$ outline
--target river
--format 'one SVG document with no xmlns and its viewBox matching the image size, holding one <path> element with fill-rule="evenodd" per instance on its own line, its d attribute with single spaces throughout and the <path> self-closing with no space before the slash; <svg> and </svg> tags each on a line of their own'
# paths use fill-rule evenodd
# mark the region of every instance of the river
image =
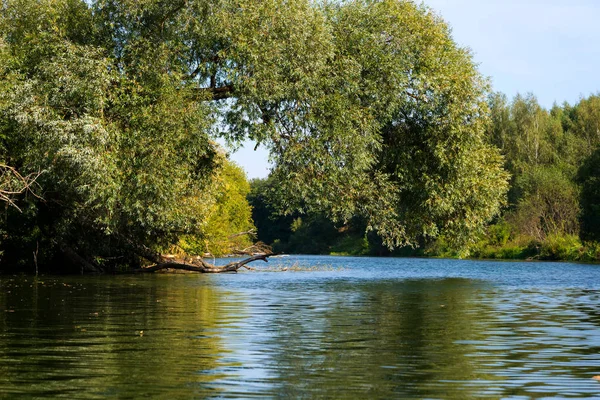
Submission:
<svg viewBox="0 0 600 400">
<path fill-rule="evenodd" d="M 600 382 L 592 378 L 600 373 L 600 265 L 557 263 L 463 261 L 459 260 L 292 256 L 254 264 L 256 271 L 217 275 L 175 275 L 79 277 L 0 277 L 0 398 L 154 398 L 177 399 L 200 398 L 436 398 L 453 399 L 483 398 L 600 397 Z"/>
</svg>

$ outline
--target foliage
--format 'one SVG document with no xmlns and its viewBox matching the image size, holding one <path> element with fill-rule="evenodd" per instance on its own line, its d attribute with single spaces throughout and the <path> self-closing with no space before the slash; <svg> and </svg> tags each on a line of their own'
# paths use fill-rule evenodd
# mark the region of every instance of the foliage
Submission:
<svg viewBox="0 0 600 400">
<path fill-rule="evenodd" d="M 588 157 L 600 144 L 600 95 L 592 95 L 587 98 L 583 98 L 576 106 L 570 109 L 569 118 L 570 116 L 569 126 L 570 130 L 583 141 L 584 145 L 581 150 Z"/>
<path fill-rule="evenodd" d="M 416 244 L 421 236 L 434 237 L 444 231 L 458 243 L 466 243 L 499 209 L 506 187 L 506 175 L 501 168 L 501 160 L 496 150 L 483 142 L 486 84 L 477 72 L 467 51 L 456 46 L 442 20 L 429 10 L 405 1 L 354 2 L 323 5 L 331 36 L 323 68 L 306 89 L 320 83 L 324 88 L 314 92 L 306 90 L 303 101 L 288 99 L 269 102 L 267 116 L 280 133 L 273 143 L 275 168 L 272 176 L 281 188 L 280 210 L 291 214 L 295 210 L 311 213 L 323 213 L 334 221 L 344 224 L 353 216 L 365 217 L 368 230 L 376 230 L 390 247 Z M 289 114 L 290 107 L 295 110 L 293 116 Z"/>
<path fill-rule="evenodd" d="M 247 197 L 249 203 L 252 209 L 252 219 L 257 229 L 258 238 L 265 243 L 274 245 L 277 240 L 278 245 L 273 247 L 276 252 L 291 251 L 280 248 L 280 243 L 287 243 L 292 232 L 291 225 L 294 220 L 295 215 L 282 215 L 278 213 L 274 203 L 273 197 L 277 190 L 277 186 L 273 179 L 255 179 L 251 180 L 250 185 L 251 189 Z"/>
<path fill-rule="evenodd" d="M 591 260 L 595 258 L 582 255 L 580 249 L 594 245 L 577 243 L 574 238 L 579 234 L 584 240 L 594 239 L 593 234 L 587 233 L 596 226 L 594 219 L 599 214 L 594 207 L 594 195 L 597 185 L 594 179 L 596 160 L 592 149 L 599 144 L 594 133 L 595 126 L 600 126 L 600 103 L 595 95 L 583 99 L 576 105 L 553 106 L 550 112 L 541 108 L 533 95 L 518 96 L 509 104 L 505 95 L 493 94 L 489 98 L 492 123 L 488 130 L 489 140 L 500 148 L 506 159 L 506 166 L 512 176 L 509 198 L 509 207 L 504 214 L 504 224 L 510 225 L 510 238 L 503 246 L 490 239 L 498 225 L 492 225 L 483 241 L 490 250 L 485 255 L 495 257 L 494 251 L 502 251 L 507 246 L 516 250 L 512 252 L 521 257 L 537 257 L 545 259 Z M 482 255 L 481 242 L 475 252 Z M 530 248 L 534 254 L 525 255 Z"/>
<path fill-rule="evenodd" d="M 251 216 L 252 210 L 246 198 L 250 190 L 250 185 L 246 179 L 244 171 L 237 164 L 226 162 L 216 178 L 217 183 L 214 189 L 216 193 L 216 201 L 211 210 L 204 228 L 199 235 L 183 237 L 179 245 L 185 253 L 194 254 L 209 253 L 216 256 L 230 254 L 235 250 L 243 249 L 251 245 L 251 240 L 254 236 L 254 227 Z"/>
<path fill-rule="evenodd" d="M 550 260 L 598 261 L 597 243 L 589 242 L 582 243 L 578 236 L 585 240 L 598 239 L 593 235 L 599 210 L 594 208 L 597 201 L 597 151 L 591 154 L 588 144 L 594 145 L 593 139 L 582 126 L 593 126 L 595 96 L 581 100 L 575 107 L 566 104 L 561 107 L 555 105 L 550 112 L 541 109 L 533 96 L 517 96 L 510 106 L 503 95 L 496 94 L 490 98 L 493 124 L 490 129 L 490 139 L 504 150 L 507 161 L 507 167 L 513 174 L 510 195 L 510 208 L 505 212 L 503 221 L 488 227 L 487 233 L 473 249 L 473 255 L 485 258 L 530 258 Z M 539 144 L 532 147 L 526 145 L 528 136 Z M 497 240 L 497 232 L 502 232 L 502 241 Z M 531 152 L 538 150 L 534 157 Z"/>
<path fill-rule="evenodd" d="M 248 198 L 253 210 L 253 218 L 258 230 L 258 237 L 261 241 L 271 244 L 276 252 L 283 252 L 301 254 L 331 254 L 362 255 L 373 254 L 376 248 L 381 247 L 381 243 L 373 243 L 369 238 L 374 234 L 365 234 L 366 225 L 363 219 L 357 217 L 352 219 L 347 224 L 337 224 L 331 221 L 324 213 L 307 213 L 303 214 L 298 212 L 288 215 L 281 215 L 273 205 L 271 198 L 276 185 L 272 177 L 265 179 L 256 179 L 251 182 L 252 190 Z"/>
<path fill-rule="evenodd" d="M 181 86 L 182 71 L 164 71 L 157 67 L 157 55 L 138 43 L 129 43 L 126 50 L 138 53 L 135 61 L 112 58 L 110 52 L 93 44 L 100 38 L 94 35 L 94 15 L 85 3 L 75 1 L 53 2 L 10 1 L 5 3 L 0 24 L 2 35 L 10 53 L 9 70 L 14 77 L 12 87 L 5 92 L 0 125 L 4 157 L 25 173 L 45 170 L 38 180 L 44 200 L 26 199 L 25 213 L 8 210 L 3 221 L 8 238 L 1 243 L 5 251 L 5 262 L 13 264 L 36 249 L 22 250 L 22 242 L 42 247 L 40 262 L 49 263 L 62 254 L 79 253 L 91 264 L 110 264 L 112 259 L 124 264 L 137 263 L 133 248 L 141 246 L 152 248 L 171 242 L 182 232 L 196 232 L 215 201 L 212 176 L 218 156 L 206 133 L 210 124 L 210 108 L 193 99 L 192 92 Z M 37 233 L 34 240 L 27 241 L 21 227 Z"/>
<path fill-rule="evenodd" d="M 579 237 L 572 235 L 551 235 L 542 243 L 539 258 L 547 260 L 580 260 L 584 253 L 584 249 Z"/>
<path fill-rule="evenodd" d="M 542 108 L 533 95 L 517 95 L 510 103 L 503 94 L 493 93 L 488 97 L 490 118 L 486 139 L 491 144 L 498 147 L 505 158 L 505 168 L 511 173 L 509 200 L 500 217 L 490 224 L 468 248 L 457 246 L 443 234 L 433 240 L 421 239 L 418 244 L 419 248 L 413 252 L 382 252 L 378 245 L 378 239 L 368 241 L 370 254 L 426 255 L 450 257 L 467 256 L 485 258 L 518 259 L 566 259 L 576 261 L 598 261 L 597 244 L 590 240 L 598 240 L 597 229 L 600 223 L 597 219 L 600 214 L 598 188 L 599 150 L 590 153 L 588 144 L 595 145 L 593 135 L 586 134 L 582 126 L 594 127 L 595 110 L 596 96 L 591 96 L 572 106 L 567 104 L 555 105 L 549 111 Z M 355 249 L 359 253 L 361 246 L 357 241 Z M 579 235 L 584 242 L 574 239 Z"/>
<path fill-rule="evenodd" d="M 341 226 L 355 216 L 365 220 L 367 230 L 375 230 L 389 247 L 416 245 L 424 238 L 434 238 L 444 232 L 458 246 L 468 243 L 500 209 L 507 186 L 507 175 L 502 169 L 502 160 L 497 150 L 484 141 L 487 110 L 486 98 L 487 84 L 478 73 L 468 51 L 455 46 L 445 22 L 428 9 L 406 1 L 355 1 L 337 4 L 325 4 L 321 7 L 330 30 L 327 34 L 319 31 L 312 40 L 329 42 L 321 50 L 324 58 L 313 65 L 320 69 L 299 92 L 295 89 L 281 92 L 283 98 L 270 100 L 261 106 L 262 116 L 257 122 L 268 121 L 272 126 L 272 152 L 275 165 L 271 178 L 278 188 L 269 190 L 276 201 L 276 210 L 292 215 L 296 210 L 311 215 L 321 214 Z M 256 126 L 246 121 L 245 128 Z M 299 93 L 303 99 L 292 98 Z"/>
<path fill-rule="evenodd" d="M 572 180 L 559 170 L 551 167 L 534 167 L 516 178 L 514 187 L 521 195 L 514 211 L 506 217 L 518 232 L 543 241 L 546 236 L 560 234 L 575 235 L 579 232 L 578 217 L 579 211 L 578 196 L 578 189 Z"/>
<path fill-rule="evenodd" d="M 581 236 L 587 240 L 591 240 L 600 241 L 600 146 L 589 158 L 585 160 L 578 173 L 578 180 L 582 187 L 581 192 L 581 205 L 582 211 L 580 220 L 581 222 Z"/>
<path fill-rule="evenodd" d="M 482 239 L 477 245 L 473 247 L 471 255 L 476 258 L 491 259 L 518 259 L 559 261 L 557 260 L 587 262 L 596 262 L 600 260 L 598 249 L 598 243 L 590 242 L 582 242 L 577 236 L 564 234 L 552 234 L 547 236 L 541 241 L 531 237 L 520 235 L 512 237 L 508 242 L 503 245 L 496 244 L 487 238 Z M 440 255 L 436 253 L 431 255 Z"/>
<path fill-rule="evenodd" d="M 330 254 L 335 255 L 347 255 L 356 256 L 369 255 L 373 254 L 373 250 L 371 244 L 366 236 L 357 236 L 345 235 L 336 241 L 331 248 Z"/>
<path fill-rule="evenodd" d="M 432 246 L 435 241 L 450 254 L 465 255 L 486 232 L 486 226 L 503 212 L 513 237 L 530 236 L 541 243 L 550 237 L 577 234 L 579 184 L 587 198 L 594 173 L 575 182 L 577 170 L 599 144 L 600 102 L 594 95 L 576 105 L 542 109 L 532 95 L 518 96 L 510 103 L 503 95 L 489 93 L 488 83 L 477 70 L 469 51 L 456 45 L 445 22 L 430 9 L 407 0 L 356 0 L 340 2 L 314 2 L 307 0 L 193 0 L 166 2 L 154 0 L 9 0 L 2 3 L 0 33 L 0 164 L 13 167 L 24 176 L 44 171 L 38 180 L 43 200 L 31 196 L 18 200 L 22 212 L 7 210 L 1 223 L 4 264 L 32 263 L 31 254 L 43 263 L 83 260 L 97 269 L 136 265 L 145 251 L 157 252 L 178 245 L 192 251 L 220 253 L 248 242 L 231 243 L 231 234 L 251 229 L 246 194 L 260 235 L 297 249 L 323 252 L 357 246 L 357 253 L 380 252 L 382 247 Z M 214 139 L 219 135 L 234 145 L 251 138 L 269 149 L 274 169 L 268 182 L 255 182 L 250 192 L 240 171 L 226 161 Z M 582 203 L 585 228 L 591 219 L 588 205 Z"/>
</svg>

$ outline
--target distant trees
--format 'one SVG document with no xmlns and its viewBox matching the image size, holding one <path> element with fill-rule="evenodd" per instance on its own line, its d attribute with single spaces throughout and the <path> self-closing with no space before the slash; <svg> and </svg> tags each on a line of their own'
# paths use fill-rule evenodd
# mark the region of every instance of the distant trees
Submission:
<svg viewBox="0 0 600 400">
<path fill-rule="evenodd" d="M 581 236 L 587 240 L 591 240 L 600 241 L 600 147 L 598 147 L 584 163 L 579 170 L 578 175 L 578 181 L 581 185 Z"/>
<path fill-rule="evenodd" d="M 598 215 L 595 177 L 597 173 L 594 166 L 598 163 L 597 155 L 600 137 L 597 131 L 600 123 L 600 98 L 596 95 L 584 98 L 574 105 L 553 106 L 549 111 L 542 108 L 533 95 L 522 96 L 518 95 L 509 103 L 504 95 L 496 93 L 490 96 L 491 124 L 488 130 L 489 140 L 500 148 L 506 159 L 506 168 L 512 175 L 509 193 L 509 207 L 504 214 L 504 219 L 511 227 L 513 240 L 529 238 L 543 244 L 546 240 L 564 236 L 575 238 L 580 235 L 583 240 L 597 240 L 598 236 L 594 233 Z"/>
<path fill-rule="evenodd" d="M 501 94 L 494 94 L 489 97 L 492 123 L 488 131 L 489 140 L 500 148 L 505 156 L 507 169 L 512 176 L 509 200 L 511 210 L 507 216 L 518 231 L 542 241 L 549 234 L 578 234 L 578 188 L 574 181 L 577 164 L 582 157 L 581 138 L 569 131 L 565 132 L 563 125 L 567 123 L 562 109 L 555 107 L 550 113 L 541 107 L 533 95 L 522 96 L 518 94 L 509 105 L 505 96 Z"/>
<path fill-rule="evenodd" d="M 550 167 L 536 167 L 527 170 L 515 180 L 515 187 L 519 193 L 519 198 L 514 206 L 514 210 L 507 215 L 507 219 L 511 222 L 518 232 L 527 235 L 540 241 L 544 240 L 548 235 L 557 234 L 579 235 L 578 219 L 579 215 L 579 191 L 577 185 L 561 169 Z"/>
<path fill-rule="evenodd" d="M 600 144 L 600 95 L 593 95 L 583 99 L 574 107 L 569 110 L 568 119 L 568 129 L 585 142 L 584 155 L 591 155 Z"/>
<path fill-rule="evenodd" d="M 256 237 L 256 229 L 252 220 L 252 209 L 247 200 L 250 189 L 250 185 L 246 178 L 244 171 L 237 165 L 225 160 L 222 168 L 216 173 L 214 189 L 216 200 L 208 214 L 208 218 L 204 221 L 200 232 L 194 235 L 183 236 L 180 241 L 179 247 L 189 254 L 202 254 L 206 253 L 217 256 L 231 254 L 251 246 Z"/>
</svg>

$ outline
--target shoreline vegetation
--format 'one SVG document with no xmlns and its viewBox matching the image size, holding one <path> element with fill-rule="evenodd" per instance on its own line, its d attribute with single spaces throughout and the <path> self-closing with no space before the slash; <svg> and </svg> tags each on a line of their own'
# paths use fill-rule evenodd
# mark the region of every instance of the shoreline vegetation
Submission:
<svg viewBox="0 0 600 400">
<path fill-rule="evenodd" d="M 0 11 L 0 205 L 0 271 L 30 273 L 121 273 L 168 264 L 163 255 L 195 260 L 194 269 L 221 273 L 196 255 L 211 257 L 234 253 L 271 253 L 251 250 L 255 242 L 264 242 L 277 253 L 408 255 L 550 259 L 598 261 L 600 254 L 600 95 L 591 95 L 574 105 L 564 104 L 545 110 L 531 93 L 510 100 L 493 90 L 477 68 L 470 51 L 453 41 L 450 28 L 436 11 L 408 0 L 355 0 L 344 2 L 297 0 L 191 0 L 167 2 L 154 0 L 5 0 Z M 268 149 L 273 167 L 267 179 L 248 181 L 242 169 L 231 161 L 219 139 L 236 148 L 249 139 Z"/>
<path fill-rule="evenodd" d="M 544 242 L 524 238 L 519 241 L 509 242 L 504 245 L 492 244 L 486 241 L 482 241 L 475 246 L 468 255 L 445 246 L 440 242 L 433 243 L 430 247 L 413 249 L 401 249 L 394 251 L 376 250 L 365 246 L 359 247 L 347 246 L 351 242 L 358 243 L 364 241 L 360 238 L 351 239 L 347 238 L 343 239 L 342 243 L 334 244 L 329 252 L 313 253 L 296 253 L 305 254 L 338 256 L 411 257 L 462 259 L 481 260 L 514 261 L 529 261 L 576 262 L 596 264 L 600 262 L 600 245 L 596 242 L 583 242 L 576 236 L 555 236 Z"/>
<path fill-rule="evenodd" d="M 269 193 L 273 184 L 270 178 L 251 181 L 252 189 L 248 197 L 253 209 L 253 217 L 261 240 L 272 245 L 276 252 L 346 255 L 388 255 L 513 260 L 533 260 L 591 262 L 600 262 L 600 129 L 600 95 L 591 95 L 572 105 L 565 103 L 547 110 L 539 105 L 534 95 L 518 95 L 510 101 L 502 93 L 491 93 L 488 97 L 490 120 L 486 128 L 486 139 L 499 148 L 504 158 L 504 167 L 511 175 L 505 202 L 499 214 L 479 232 L 457 247 L 444 233 L 431 237 L 422 236 L 415 246 L 389 250 L 376 232 L 368 231 L 368 223 L 362 218 L 353 218 L 342 224 L 330 222 L 323 213 L 296 213 L 281 217 L 265 193 Z"/>
</svg>

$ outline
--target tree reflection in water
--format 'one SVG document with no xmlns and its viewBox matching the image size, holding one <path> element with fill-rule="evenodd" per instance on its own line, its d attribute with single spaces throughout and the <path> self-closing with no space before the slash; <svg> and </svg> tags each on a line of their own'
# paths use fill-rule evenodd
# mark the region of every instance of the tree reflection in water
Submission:
<svg viewBox="0 0 600 400">
<path fill-rule="evenodd" d="M 234 276 L 174 276 L 67 278 L 0 278 L 0 396 L 16 397 L 139 398 L 273 397 L 454 398 L 527 396 L 592 397 L 600 395 L 600 385 L 591 378 L 600 372 L 600 322 L 596 306 L 600 301 L 598 291 L 562 286 L 508 285 L 472 278 L 383 279 L 351 276 L 338 272 L 294 272 L 286 273 L 251 273 Z"/>
<path fill-rule="evenodd" d="M 14 396 L 25 392 L 25 397 L 70 396 L 81 398 L 105 397 L 136 398 L 157 395 L 166 390 L 174 398 L 190 398 L 202 394 L 204 385 L 223 376 L 213 372 L 228 364 L 222 360 L 227 352 L 222 346 L 222 329 L 238 320 L 245 304 L 233 294 L 224 292 L 217 287 L 185 276 L 166 276 L 125 278 L 120 277 L 24 279 L 3 280 L 0 296 L 0 369 L 0 393 Z M 225 298 L 234 298 L 235 309 L 227 306 L 231 303 Z"/>
</svg>

